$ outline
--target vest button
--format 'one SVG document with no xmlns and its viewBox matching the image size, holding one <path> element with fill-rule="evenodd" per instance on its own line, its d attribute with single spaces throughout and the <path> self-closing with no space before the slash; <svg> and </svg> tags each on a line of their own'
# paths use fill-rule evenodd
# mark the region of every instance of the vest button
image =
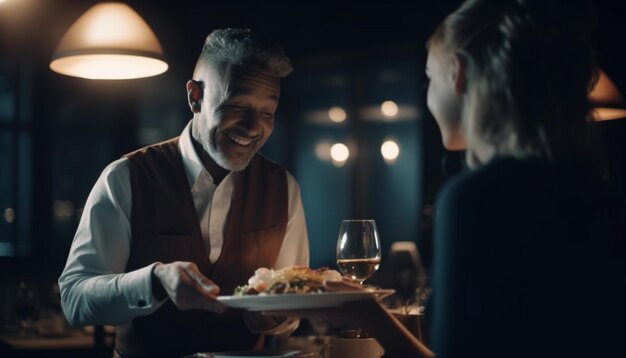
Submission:
<svg viewBox="0 0 626 358">
<path fill-rule="evenodd" d="M 137 302 L 137 305 L 140 307 L 144 307 L 148 304 L 147 303 L 145 300 L 141 299 Z"/>
</svg>

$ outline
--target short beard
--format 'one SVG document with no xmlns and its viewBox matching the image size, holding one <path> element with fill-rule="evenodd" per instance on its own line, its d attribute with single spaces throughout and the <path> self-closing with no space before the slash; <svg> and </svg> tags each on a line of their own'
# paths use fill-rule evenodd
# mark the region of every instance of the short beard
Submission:
<svg viewBox="0 0 626 358">
<path fill-rule="evenodd" d="M 249 165 L 250 159 L 242 165 L 234 165 L 220 150 L 214 138 L 215 138 L 216 129 L 211 130 L 213 131 L 208 132 L 197 129 L 194 125 L 192 128 L 193 136 L 201 145 L 205 152 L 209 154 L 209 155 L 217 165 L 227 170 L 232 171 L 242 171 Z"/>
<path fill-rule="evenodd" d="M 215 162 L 221 167 L 230 171 L 243 171 L 248 165 L 250 161 L 249 160 L 241 165 L 236 165 L 229 161 L 227 157 L 220 151 L 218 146 L 214 145 L 214 141 L 204 141 L 201 142 L 204 149 Z"/>
<path fill-rule="evenodd" d="M 192 126 L 192 131 L 191 136 L 201 145 L 204 150 L 215 163 L 224 169 L 235 172 L 244 170 L 248 165 L 254 156 L 251 157 L 248 161 L 241 165 L 236 165 L 231 162 L 218 147 L 215 139 L 216 127 L 211 131 L 204 130 L 203 126 L 195 123 Z"/>
</svg>

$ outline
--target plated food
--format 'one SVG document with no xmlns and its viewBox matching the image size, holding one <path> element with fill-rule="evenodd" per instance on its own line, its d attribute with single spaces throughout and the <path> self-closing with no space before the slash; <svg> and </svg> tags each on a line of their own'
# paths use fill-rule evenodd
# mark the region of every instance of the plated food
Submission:
<svg viewBox="0 0 626 358">
<path fill-rule="evenodd" d="M 248 280 L 248 284 L 235 288 L 234 296 L 255 295 L 280 294 L 290 293 L 295 294 L 319 293 L 325 292 L 324 281 L 342 281 L 342 276 L 338 271 L 327 268 L 312 269 L 308 267 L 300 266 L 292 266 L 276 270 L 267 268 L 260 268 L 256 270 L 254 275 Z"/>
</svg>

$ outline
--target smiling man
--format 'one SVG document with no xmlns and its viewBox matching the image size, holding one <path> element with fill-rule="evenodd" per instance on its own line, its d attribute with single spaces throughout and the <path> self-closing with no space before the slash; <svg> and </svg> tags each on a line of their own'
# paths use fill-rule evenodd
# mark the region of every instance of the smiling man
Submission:
<svg viewBox="0 0 626 358">
<path fill-rule="evenodd" d="M 247 30 L 228 29 L 213 31 L 207 38 L 191 79 L 186 84 L 188 103 L 194 116 L 179 137 L 129 153 L 106 168 L 95 185 L 88 199 L 63 272 L 59 280 L 65 314 L 73 325 L 116 325 L 116 354 L 120 357 L 177 357 L 196 352 L 248 349 L 260 343 L 260 334 L 286 334 L 297 327 L 297 321 L 280 319 L 228 309 L 215 299 L 220 293 L 230 295 L 236 286 L 245 284 L 258 267 L 280 268 L 295 265 L 308 265 L 308 238 L 298 184 L 287 171 L 258 153 L 272 132 L 280 94 L 280 79 L 293 71 L 289 61 L 278 46 Z"/>
</svg>

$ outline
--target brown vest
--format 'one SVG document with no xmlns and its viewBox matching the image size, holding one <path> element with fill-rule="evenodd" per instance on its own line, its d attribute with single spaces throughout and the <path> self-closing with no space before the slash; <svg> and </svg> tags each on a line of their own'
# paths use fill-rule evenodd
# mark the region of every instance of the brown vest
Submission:
<svg viewBox="0 0 626 358">
<path fill-rule="evenodd" d="M 232 201 L 226 224 L 222 251 L 216 262 L 210 262 L 202 237 L 198 219 L 183 165 L 177 137 L 168 141 L 144 148 L 126 155 L 129 161 L 132 195 L 132 239 L 130 255 L 126 268 L 129 272 L 156 262 L 190 261 L 195 263 L 204 274 L 220 286 L 222 295 L 231 295 L 236 286 L 245 284 L 258 267 L 274 267 L 286 231 L 288 199 L 288 193 L 285 170 L 257 153 L 244 171 L 235 173 Z M 260 337 L 249 332 L 244 323 L 239 310 L 229 309 L 220 315 L 202 310 L 178 310 L 170 300 L 149 316 L 139 317 L 117 327 L 115 348 L 125 356 L 179 357 L 190 353 L 248 349 L 258 343 Z"/>
</svg>

